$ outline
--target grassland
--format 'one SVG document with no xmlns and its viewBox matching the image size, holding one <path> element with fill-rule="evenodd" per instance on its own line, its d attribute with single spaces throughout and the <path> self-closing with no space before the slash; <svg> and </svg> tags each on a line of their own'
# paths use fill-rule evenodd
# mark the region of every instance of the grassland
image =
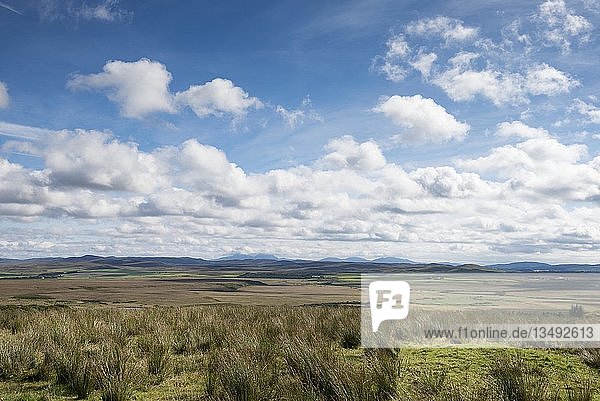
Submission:
<svg viewBox="0 0 600 401">
<path fill-rule="evenodd" d="M 188 307 L 157 307 L 137 309 L 50 307 L 3 307 L 0 316 L 0 400 L 64 400 L 71 399 L 106 400 L 393 400 L 598 400 L 600 353 L 594 350 L 423 349 L 373 350 L 359 348 L 359 308 L 332 306 L 209 306 Z"/>
<path fill-rule="evenodd" d="M 93 266 L 63 275 L 65 266 L 48 271 L 32 265 L 30 270 L 4 269 L 5 278 L 0 279 L 0 401 L 70 400 L 75 399 L 112 401 L 129 400 L 314 400 L 517 401 L 555 401 L 600 400 L 600 350 L 424 349 L 377 350 L 360 348 L 360 299 L 354 272 L 339 271 L 327 274 L 310 269 L 300 274 L 294 270 L 289 276 L 268 266 L 248 272 L 244 268 L 209 270 L 182 268 L 149 269 L 145 275 L 137 268 L 110 268 Z"/>
</svg>

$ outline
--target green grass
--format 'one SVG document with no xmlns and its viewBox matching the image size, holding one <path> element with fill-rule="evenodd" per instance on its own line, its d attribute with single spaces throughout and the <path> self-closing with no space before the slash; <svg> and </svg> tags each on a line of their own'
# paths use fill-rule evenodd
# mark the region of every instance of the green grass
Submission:
<svg viewBox="0 0 600 401">
<path fill-rule="evenodd" d="M 0 308 L 0 401 L 85 399 L 98 401 L 145 400 L 231 400 L 390 401 L 394 400 L 437 401 L 581 401 L 600 400 L 600 377 L 595 350 L 433 349 L 367 350 L 359 347 L 360 310 L 353 307 L 316 307 L 198 306 L 194 307 L 160 307 L 132 310 L 104 308 Z"/>
</svg>

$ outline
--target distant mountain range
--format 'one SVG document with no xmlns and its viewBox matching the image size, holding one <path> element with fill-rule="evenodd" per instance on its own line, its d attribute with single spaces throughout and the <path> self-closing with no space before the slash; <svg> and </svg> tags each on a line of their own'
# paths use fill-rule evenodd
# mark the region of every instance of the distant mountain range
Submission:
<svg viewBox="0 0 600 401">
<path fill-rule="evenodd" d="M 330 257 L 319 260 L 325 262 L 340 262 L 363 263 L 367 262 L 370 263 L 375 263 L 398 264 L 419 264 L 411 260 L 407 259 L 392 257 L 382 257 L 370 260 L 360 257 L 337 258 L 333 257 Z"/>
<path fill-rule="evenodd" d="M 512 262 L 514 263 L 485 265 L 487 267 L 503 271 L 526 272 L 600 272 L 600 264 L 558 264 L 554 265 L 538 262 Z"/>
<path fill-rule="evenodd" d="M 382 257 L 370 260 L 362 257 L 350 257 L 346 258 L 328 257 L 318 260 L 322 262 L 334 262 L 365 263 L 380 263 L 403 264 L 415 264 L 419 263 L 407 259 L 392 257 Z M 284 258 L 278 257 L 272 254 L 263 253 L 249 254 L 237 253 L 221 257 L 214 260 L 221 261 L 248 260 L 300 260 L 298 259 Z"/>
<path fill-rule="evenodd" d="M 237 253 L 221 257 L 215 260 L 221 261 L 244 260 L 288 260 L 284 258 L 280 258 L 276 256 L 271 254 L 264 253 L 248 254 Z"/>
<path fill-rule="evenodd" d="M 253 271 L 259 271 L 266 268 L 273 269 L 278 267 L 284 270 L 291 271 L 295 269 L 306 271 L 313 269 L 320 271 L 383 272 L 416 271 L 490 271 L 525 272 L 600 272 L 600 264 L 550 264 L 530 261 L 488 265 L 445 263 L 422 263 L 403 258 L 389 257 L 383 257 L 370 260 L 359 257 L 340 258 L 330 257 L 319 260 L 288 259 L 265 253 L 249 254 L 236 253 L 213 260 L 187 257 L 124 257 L 87 255 L 76 257 L 55 257 L 24 259 L 0 259 L 0 273 L 7 270 L 22 267 L 38 270 L 45 268 L 58 269 L 78 269 L 82 267 L 86 270 L 123 268 L 130 269 L 151 269 L 156 271 L 174 269 L 180 267 L 192 269 L 233 269 Z"/>
</svg>

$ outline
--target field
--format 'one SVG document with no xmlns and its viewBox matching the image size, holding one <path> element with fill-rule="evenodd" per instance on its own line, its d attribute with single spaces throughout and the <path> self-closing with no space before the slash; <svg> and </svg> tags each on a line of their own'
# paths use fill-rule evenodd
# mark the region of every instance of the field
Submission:
<svg viewBox="0 0 600 401">
<path fill-rule="evenodd" d="M 164 400 L 430 400 L 495 401 L 600 400 L 600 350 L 547 350 L 422 348 L 387 350 L 361 349 L 360 344 L 360 299 L 355 272 L 349 271 L 326 275 L 311 270 L 298 277 L 282 274 L 282 270 L 263 268 L 249 272 L 243 268 L 202 270 L 185 268 L 141 272 L 130 268 L 79 269 L 76 273 L 65 274 L 65 268 L 39 271 L 34 266 L 18 279 L 10 268 L 3 269 L 5 276 L 0 281 L 0 400 Z"/>
</svg>

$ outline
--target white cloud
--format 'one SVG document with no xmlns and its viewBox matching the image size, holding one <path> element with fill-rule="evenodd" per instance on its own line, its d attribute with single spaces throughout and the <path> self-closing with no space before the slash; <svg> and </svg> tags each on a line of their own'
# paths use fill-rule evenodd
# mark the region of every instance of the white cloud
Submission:
<svg viewBox="0 0 600 401">
<path fill-rule="evenodd" d="M 326 253 L 352 254 L 363 248 L 379 254 L 399 254 L 422 260 L 495 258 L 506 251 L 516 258 L 524 252 L 547 251 L 550 259 L 589 258 L 600 252 L 600 219 L 597 204 L 600 194 L 600 158 L 582 145 L 566 145 L 553 138 L 541 137 L 495 148 L 481 157 L 457 161 L 454 166 L 424 166 L 406 171 L 385 157 L 379 145 L 372 140 L 361 142 L 349 136 L 332 139 L 315 163 L 257 173 L 248 172 L 228 159 L 224 151 L 191 139 L 177 146 L 167 146 L 145 153 L 134 143 L 124 143 L 106 133 L 76 130 L 47 133 L 38 138 L 13 141 L 7 145 L 39 156 L 40 167 L 30 168 L 0 158 L 0 220 L 6 229 L 0 232 L 0 253 L 22 256 L 53 249 L 60 254 L 83 253 L 91 248 L 103 253 L 184 254 L 208 257 L 242 247 L 286 256 L 319 257 Z M 499 127 L 512 130 L 513 135 L 532 136 L 521 132 L 528 126 L 508 123 Z"/>
<path fill-rule="evenodd" d="M 530 103 L 530 96 L 555 96 L 568 93 L 575 87 L 580 86 L 579 82 L 568 74 L 548 64 L 532 60 L 531 53 L 537 44 L 538 36 L 520 33 L 518 19 L 502 29 L 500 42 L 479 35 L 478 29 L 464 26 L 463 21 L 441 16 L 435 18 L 415 20 L 404 26 L 404 34 L 392 36 L 387 42 L 387 52 L 373 59 L 372 68 L 381 73 L 389 80 L 399 82 L 405 79 L 413 69 L 418 71 L 426 82 L 440 87 L 452 100 L 459 102 L 472 101 L 479 97 L 490 101 L 497 106 L 517 106 Z M 551 0 L 537 13 L 545 16 L 550 23 L 563 25 L 567 32 L 583 40 L 583 31 L 575 28 L 578 18 L 568 11 L 561 0 Z M 448 55 L 448 46 L 451 42 L 459 50 Z"/>
<path fill-rule="evenodd" d="M 304 120 L 305 114 L 304 110 L 299 109 L 295 109 L 289 110 L 278 104 L 275 109 L 276 112 L 281 115 L 281 116 L 290 128 L 294 128 L 300 123 Z"/>
<path fill-rule="evenodd" d="M 477 196 L 485 196 L 497 192 L 493 184 L 488 183 L 481 179 L 478 174 L 470 173 L 459 173 L 452 167 L 445 166 L 441 167 L 432 167 L 420 168 L 410 173 L 410 177 L 422 186 L 427 192 L 436 197 L 455 198 L 471 198 Z"/>
<path fill-rule="evenodd" d="M 547 0 L 540 4 L 537 12 L 533 18 L 538 21 L 541 27 L 541 34 L 547 45 L 560 47 L 563 53 L 569 53 L 573 40 L 577 40 L 580 44 L 589 41 L 593 26 L 590 21 L 581 15 L 577 15 L 568 9 L 564 0 Z"/>
<path fill-rule="evenodd" d="M 323 119 L 316 111 L 312 106 L 311 98 L 308 96 L 303 99 L 301 106 L 297 109 L 287 109 L 281 105 L 276 106 L 275 110 L 283 119 L 288 126 L 293 129 L 307 121 L 323 121 Z"/>
<path fill-rule="evenodd" d="M 52 134 L 54 132 L 52 130 L 41 128 L 27 126 L 0 121 L 0 133 L 1 135 L 27 139 L 36 139 L 46 135 Z"/>
<path fill-rule="evenodd" d="M 145 59 L 134 62 L 110 61 L 105 64 L 102 73 L 86 75 L 76 75 L 68 81 L 68 86 L 73 89 L 94 89 L 105 90 L 109 99 L 119 104 L 122 116 L 134 118 L 142 118 L 152 113 L 159 112 L 176 113 L 178 106 L 190 107 L 198 117 L 215 116 L 230 114 L 236 119 L 243 118 L 249 108 L 262 108 L 263 104 L 258 98 L 249 96 L 249 94 L 229 80 L 220 78 L 216 78 L 201 85 L 191 85 L 187 90 L 173 94 L 169 90 L 169 85 L 172 79 L 172 75 L 162 63 Z"/>
<path fill-rule="evenodd" d="M 214 147 L 198 143 L 195 139 L 190 139 L 183 143 L 171 159 L 171 165 L 180 166 L 180 171 L 178 175 L 179 180 L 197 190 L 204 191 L 221 196 L 243 196 L 253 192 L 252 187 L 244 171 L 233 163 L 229 162 L 224 152 Z"/>
<path fill-rule="evenodd" d="M 524 97 L 521 85 L 521 77 L 517 74 L 513 74 L 506 72 L 502 72 L 491 69 L 487 69 L 479 71 L 470 69 L 470 63 L 474 56 L 470 53 L 468 54 L 459 54 L 458 60 L 456 57 L 450 60 L 453 67 L 441 73 L 433 78 L 431 82 L 443 89 L 450 98 L 455 101 L 472 101 L 477 95 L 485 97 L 497 106 L 508 104 L 517 104 L 526 103 L 527 99 Z"/>
<path fill-rule="evenodd" d="M 584 144 L 565 145 L 552 138 L 535 138 L 516 144 L 493 149 L 488 156 L 481 157 L 477 159 L 457 161 L 458 166 L 474 171 L 492 173 L 507 180 L 512 192 L 536 199 L 542 199 L 547 197 L 571 200 L 586 201 L 592 200 L 600 196 L 600 171 L 593 161 L 586 163 L 582 161 L 587 157 L 588 149 Z"/>
<path fill-rule="evenodd" d="M 595 0 L 582 0 L 583 4 L 586 9 L 595 13 L 600 13 L 600 3 L 599 3 Z"/>
<path fill-rule="evenodd" d="M 408 56 L 411 50 L 408 44 L 403 35 L 398 35 L 389 39 L 387 43 L 388 49 L 387 54 L 386 52 L 386 57 L 391 58 L 397 57 L 402 58 Z"/>
<path fill-rule="evenodd" d="M 530 102 L 526 94 L 553 96 L 570 92 L 572 88 L 581 84 L 563 72 L 546 64 L 539 64 L 529 67 L 524 74 L 492 69 L 474 70 L 471 66 L 472 62 L 480 55 L 462 51 L 448 61 L 453 66 L 437 75 L 430 81 L 443 89 L 452 100 L 459 101 L 472 101 L 477 95 L 488 99 L 497 106 L 508 104 L 518 105 Z"/>
<path fill-rule="evenodd" d="M 353 137 L 347 135 L 340 138 L 331 139 L 325 148 L 330 152 L 318 162 L 318 165 L 328 169 L 341 169 L 345 168 L 369 171 L 382 168 L 386 165 L 386 161 L 379 147 L 375 142 L 371 141 L 364 142 L 359 144 L 355 141 Z"/>
<path fill-rule="evenodd" d="M 139 192 L 148 193 L 167 184 L 164 168 L 161 163 L 154 155 L 139 151 L 136 144 L 130 143 L 120 143 L 107 133 L 92 131 L 77 130 L 71 131 L 52 132 L 41 137 L 35 138 L 31 141 L 8 141 L 1 148 L 6 151 L 16 150 L 24 153 L 28 153 L 42 158 L 47 169 L 44 173 L 48 181 L 48 185 L 55 187 L 74 187 L 81 188 Z"/>
<path fill-rule="evenodd" d="M 262 108 L 263 104 L 257 97 L 251 97 L 241 88 L 234 85 L 232 81 L 220 78 L 216 78 L 202 85 L 192 85 L 186 91 L 178 92 L 175 96 L 175 103 L 189 106 L 197 116 L 202 117 L 210 115 L 220 116 L 224 113 L 230 114 L 237 118 L 243 117 L 249 108 Z"/>
<path fill-rule="evenodd" d="M 508 46 L 512 51 L 516 50 L 514 46 L 522 46 L 522 50 L 525 54 L 529 54 L 532 49 L 532 39 L 530 34 L 520 32 L 521 23 L 521 19 L 517 19 L 502 28 L 501 32 L 503 39 L 503 44 Z"/>
<path fill-rule="evenodd" d="M 79 8 L 72 11 L 76 17 L 87 20 L 97 20 L 103 22 L 112 22 L 131 18 L 132 13 L 121 8 L 118 0 L 104 0 L 104 1 L 94 6 L 90 6 L 85 3 Z"/>
<path fill-rule="evenodd" d="M 437 59 L 437 55 L 434 53 L 419 53 L 415 59 L 408 63 L 415 69 L 420 72 L 423 77 L 428 78 L 430 74 L 432 67 L 434 63 Z"/>
<path fill-rule="evenodd" d="M 447 44 L 454 42 L 462 42 L 476 38 L 478 34 L 478 28 L 465 26 L 462 21 L 443 16 L 438 16 L 438 17 L 426 19 L 422 19 L 409 23 L 406 27 L 406 32 L 410 34 L 425 36 L 437 35 L 444 39 Z"/>
<path fill-rule="evenodd" d="M 573 106 L 573 109 L 577 111 L 580 114 L 586 117 L 588 123 L 600 124 L 600 108 L 591 103 L 587 103 L 580 99 L 575 99 Z"/>
<path fill-rule="evenodd" d="M 386 61 L 378 67 L 379 72 L 385 75 L 386 79 L 395 82 L 399 82 L 403 80 L 407 76 L 408 72 L 407 70 L 401 67 L 397 64 L 395 64 L 389 61 Z"/>
<path fill-rule="evenodd" d="M 126 117 L 141 118 L 151 113 L 158 112 L 174 113 L 175 109 L 173 105 L 172 98 L 168 88 L 172 78 L 171 74 L 163 64 L 146 59 L 141 59 L 135 62 L 110 61 L 105 64 L 101 73 L 86 75 L 76 75 L 68 82 L 68 86 L 73 89 L 103 89 L 107 91 L 107 96 L 120 105 L 122 115 Z"/>
<path fill-rule="evenodd" d="M 525 124 L 520 121 L 515 121 L 511 122 L 503 122 L 497 125 L 496 135 L 503 137 L 517 137 L 525 139 L 540 138 L 545 138 L 550 136 L 547 130 L 541 128 L 537 128 L 531 127 Z"/>
<path fill-rule="evenodd" d="M 131 20 L 134 12 L 121 8 L 119 0 L 96 0 L 92 1 L 78 2 L 59 0 L 42 0 L 33 3 L 33 5 L 41 20 L 53 22 L 56 21 L 63 21 L 69 19 L 74 19 L 78 21 L 95 21 L 104 23 L 123 22 L 127 22 Z"/>
<path fill-rule="evenodd" d="M 0 82 L 0 108 L 7 108 L 9 104 L 10 98 L 9 99 L 8 89 L 5 83 L 1 81 Z"/>
<path fill-rule="evenodd" d="M 542 95 L 553 96 L 564 93 L 568 93 L 572 87 L 580 85 L 578 81 L 573 79 L 563 72 L 556 69 L 546 64 L 539 64 L 528 69 L 526 77 L 525 88 L 534 95 Z"/>
<path fill-rule="evenodd" d="M 372 68 L 385 76 L 389 80 L 395 82 L 400 82 L 407 76 L 408 70 L 400 66 L 400 63 L 409 56 L 411 50 L 403 35 L 397 35 L 389 38 L 386 44 L 387 48 L 385 55 L 376 57 L 373 59 Z"/>
<path fill-rule="evenodd" d="M 470 128 L 468 124 L 457 121 L 455 117 L 448 113 L 445 108 L 439 105 L 432 99 L 428 98 L 424 98 L 420 95 L 408 96 L 399 96 L 395 95 L 383 101 L 373 109 L 373 111 L 382 113 L 396 124 L 401 126 L 407 130 L 399 136 L 401 140 L 411 143 L 425 143 L 429 142 L 436 143 L 447 141 L 452 139 L 461 140 L 466 136 Z"/>
</svg>

